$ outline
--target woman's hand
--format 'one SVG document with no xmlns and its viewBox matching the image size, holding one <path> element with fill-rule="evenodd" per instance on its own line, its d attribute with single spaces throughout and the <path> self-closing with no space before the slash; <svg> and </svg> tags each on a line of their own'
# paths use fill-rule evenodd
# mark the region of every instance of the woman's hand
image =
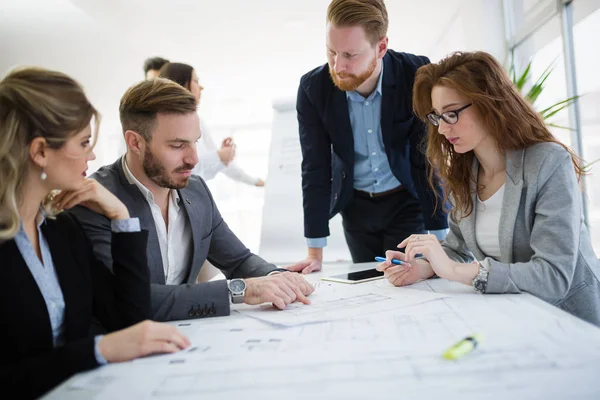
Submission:
<svg viewBox="0 0 600 400">
<path fill-rule="evenodd" d="M 69 209 L 79 204 L 84 206 L 100 214 L 104 215 L 111 220 L 119 220 L 131 218 L 130 217 L 127 207 L 113 194 L 105 188 L 96 180 L 87 178 L 81 187 L 75 190 L 65 191 L 60 192 L 53 200 L 54 206 L 58 209 Z"/>
<path fill-rule="evenodd" d="M 478 273 L 480 265 L 476 262 L 472 263 L 462 263 L 456 262 L 450 259 L 442 248 L 436 236 L 430 234 L 428 235 L 412 235 L 399 244 L 397 248 L 405 248 L 405 259 L 412 264 L 419 261 L 414 259 L 417 254 L 421 254 L 426 257 L 433 270 L 439 277 L 454 281 L 460 282 L 466 285 L 472 285 L 472 281 Z"/>
<path fill-rule="evenodd" d="M 182 334 L 174 326 L 147 320 L 125 329 L 108 334 L 102 337 L 98 343 L 98 347 L 101 354 L 108 362 L 121 362 L 130 360 L 152 354 L 159 353 L 173 353 L 188 347 L 190 344 L 189 340 Z"/>
<path fill-rule="evenodd" d="M 454 268 L 456 263 L 450 259 L 442 248 L 440 243 L 436 236 L 431 234 L 413 234 L 399 244 L 397 248 L 405 248 L 405 254 L 406 260 L 410 263 L 414 263 L 416 255 L 422 254 L 427 260 L 434 272 L 439 276 L 443 278 L 451 279 Z"/>
<path fill-rule="evenodd" d="M 388 250 L 386 253 L 386 260 L 376 266 L 376 269 L 380 271 L 384 271 L 384 276 L 389 282 L 395 286 L 404 286 L 413 284 L 421 280 L 427 279 L 434 275 L 434 273 L 429 263 L 424 260 L 415 260 L 410 263 L 407 262 L 405 253 Z M 403 265 L 395 265 L 390 261 L 393 259 L 403 261 Z"/>
</svg>

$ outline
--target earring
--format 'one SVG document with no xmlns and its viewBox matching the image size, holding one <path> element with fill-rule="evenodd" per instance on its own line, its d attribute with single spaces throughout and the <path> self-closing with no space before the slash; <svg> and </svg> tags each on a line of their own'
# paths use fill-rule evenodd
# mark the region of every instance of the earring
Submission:
<svg viewBox="0 0 600 400">
<path fill-rule="evenodd" d="M 47 175 L 43 169 L 42 170 L 40 177 L 42 180 L 46 180 L 47 179 Z"/>
</svg>

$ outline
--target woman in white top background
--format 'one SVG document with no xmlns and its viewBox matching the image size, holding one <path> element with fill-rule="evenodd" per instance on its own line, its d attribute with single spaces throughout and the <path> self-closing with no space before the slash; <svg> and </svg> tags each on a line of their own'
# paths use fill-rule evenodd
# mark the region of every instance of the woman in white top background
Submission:
<svg viewBox="0 0 600 400">
<path fill-rule="evenodd" d="M 550 133 L 541 117 L 519 93 L 499 63 L 489 54 L 482 52 L 468 53 L 456 53 L 437 63 L 421 67 L 416 74 L 413 102 L 416 115 L 427 123 L 426 153 L 430 164 L 430 183 L 438 175 L 445 188 L 445 200 L 452 205 L 449 221 L 450 231 L 444 242 L 440 243 L 433 235 L 412 235 L 397 246 L 405 251 L 387 251 L 385 262 L 377 266 L 395 286 L 407 285 L 434 275 L 473 286 L 479 293 L 514 293 L 527 292 L 596 325 L 600 325 L 600 262 L 594 253 L 582 211 L 582 194 L 577 181 L 583 173 L 577 156 Z M 392 258 L 404 261 L 403 265 L 391 265 Z"/>
<path fill-rule="evenodd" d="M 222 142 L 220 148 L 218 148 L 209 130 L 203 120 L 200 119 L 201 130 L 202 136 L 197 145 L 199 161 L 194 170 L 195 174 L 200 176 L 205 180 L 211 180 L 220 172 L 234 180 L 254 186 L 263 187 L 265 183 L 262 179 L 248 175 L 239 165 L 234 162 L 236 147 L 232 137 L 227 137 Z M 194 68 L 189 65 L 181 63 L 167 63 L 160 70 L 159 77 L 173 80 L 193 93 L 200 105 L 201 93 L 204 88 L 200 84 Z"/>
</svg>

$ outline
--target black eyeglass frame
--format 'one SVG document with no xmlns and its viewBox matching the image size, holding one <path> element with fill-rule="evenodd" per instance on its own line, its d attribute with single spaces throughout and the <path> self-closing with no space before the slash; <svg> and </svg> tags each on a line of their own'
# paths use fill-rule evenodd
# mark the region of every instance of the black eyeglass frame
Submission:
<svg viewBox="0 0 600 400">
<path fill-rule="evenodd" d="M 466 109 L 472 105 L 472 102 L 460 108 L 455 110 L 450 110 L 443 113 L 439 115 L 433 112 L 428 113 L 426 116 L 429 121 L 435 126 L 439 126 L 440 119 L 449 124 L 452 125 L 457 123 L 459 118 L 459 113 Z M 450 113 L 455 114 L 456 119 L 452 120 L 448 114 L 452 114 Z"/>
</svg>

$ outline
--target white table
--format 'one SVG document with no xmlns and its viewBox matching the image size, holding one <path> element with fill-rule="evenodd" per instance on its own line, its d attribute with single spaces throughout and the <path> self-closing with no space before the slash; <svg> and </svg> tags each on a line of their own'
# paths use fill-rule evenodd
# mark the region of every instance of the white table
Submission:
<svg viewBox="0 0 600 400">
<path fill-rule="evenodd" d="M 440 279 L 433 279 L 411 286 L 425 297 L 434 291 L 447 297 L 397 309 L 358 315 L 351 318 L 289 328 L 274 326 L 248 317 L 247 310 L 257 307 L 235 306 L 235 312 L 230 317 L 174 322 L 193 340 L 194 352 L 153 357 L 133 362 L 111 365 L 72 378 L 47 395 L 48 399 L 94 398 L 99 399 L 130 398 L 171 399 L 394 399 L 403 398 L 460 399 L 481 398 L 600 399 L 600 329 L 582 321 L 530 295 L 479 295 L 466 286 Z M 457 361 L 446 361 L 440 356 L 448 346 L 472 333 L 481 333 L 486 337 L 480 348 Z M 321 276 L 362 269 L 376 264 L 370 263 L 360 265 L 338 264 L 324 266 L 325 272 L 309 275 L 307 279 L 317 282 Z M 394 291 L 409 294 L 383 281 L 357 285 L 355 290 L 370 290 L 375 295 Z M 354 286 L 345 285 L 338 290 L 345 290 Z"/>
</svg>

